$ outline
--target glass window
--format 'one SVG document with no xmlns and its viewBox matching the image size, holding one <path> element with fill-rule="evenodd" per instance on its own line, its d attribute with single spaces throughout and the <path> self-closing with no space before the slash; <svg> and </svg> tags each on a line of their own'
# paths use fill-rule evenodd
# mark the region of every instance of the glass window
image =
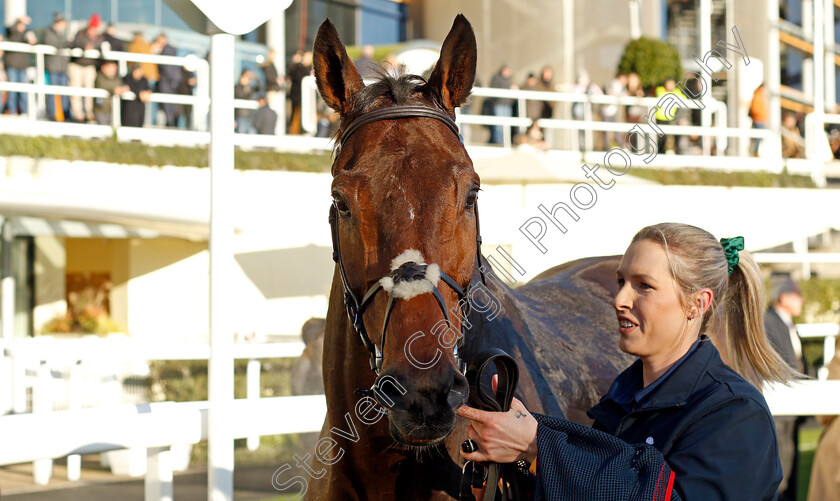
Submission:
<svg viewBox="0 0 840 501">
<path fill-rule="evenodd" d="M 790 46 L 782 45 L 781 66 L 781 84 L 788 86 L 801 91 L 803 90 L 802 79 L 802 68 L 805 54 L 799 50 Z"/>
<path fill-rule="evenodd" d="M 40 0 L 35 6 L 35 2 L 27 2 L 27 15 L 32 18 L 32 24 L 27 28 L 35 30 L 45 28 L 51 26 L 54 12 L 59 12 L 66 15 L 65 8 L 65 0 Z M 11 24 L 11 20 L 5 24 Z M 3 33 L 5 34 L 5 29 Z"/>
<path fill-rule="evenodd" d="M 779 15 L 780 18 L 801 26 L 802 24 L 802 0 L 780 0 L 779 5 L 780 10 Z"/>
<path fill-rule="evenodd" d="M 362 44 L 370 44 L 374 45 L 398 43 L 405 40 L 405 5 L 387 0 L 362 0 L 361 24 Z"/>
<path fill-rule="evenodd" d="M 74 20 L 88 20 L 96 12 L 100 17 L 102 25 L 100 29 L 104 28 L 104 25 L 108 23 L 112 20 L 111 5 L 111 0 L 71 0 L 71 18 Z"/>
<path fill-rule="evenodd" d="M 169 28 L 173 28 L 187 30 L 192 30 L 177 14 L 175 14 L 172 10 L 164 1 L 162 7 L 162 26 Z M 162 0 L 155 0 L 158 2 L 162 2 Z"/>
<path fill-rule="evenodd" d="M 120 22 L 155 24 L 155 2 L 146 0 L 119 0 L 117 6 L 117 14 L 116 19 Z"/>
</svg>

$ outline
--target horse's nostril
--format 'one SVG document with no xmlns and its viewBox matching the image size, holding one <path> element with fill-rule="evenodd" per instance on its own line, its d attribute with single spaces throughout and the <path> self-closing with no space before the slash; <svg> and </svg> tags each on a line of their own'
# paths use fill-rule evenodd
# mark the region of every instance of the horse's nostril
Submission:
<svg viewBox="0 0 840 501">
<path fill-rule="evenodd" d="M 453 378 L 452 383 L 447 396 L 447 402 L 450 408 L 457 409 L 466 402 L 469 394 L 469 387 L 467 382 L 463 375 L 456 373 Z"/>
</svg>

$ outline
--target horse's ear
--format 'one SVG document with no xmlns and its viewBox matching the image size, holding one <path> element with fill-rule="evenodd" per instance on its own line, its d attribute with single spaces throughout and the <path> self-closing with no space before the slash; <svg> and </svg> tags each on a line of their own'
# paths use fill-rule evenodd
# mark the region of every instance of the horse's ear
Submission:
<svg viewBox="0 0 840 501">
<path fill-rule="evenodd" d="M 459 14 L 455 19 L 452 27 L 443 44 L 440 57 L 428 81 L 429 87 L 440 95 L 441 103 L 446 109 L 451 111 L 465 102 L 472 88 L 476 71 L 477 51 L 475 35 L 470 24 L 463 15 Z"/>
<path fill-rule="evenodd" d="M 340 39 L 334 26 L 328 18 L 322 24 L 319 29 L 314 42 L 313 61 L 315 77 L 320 94 L 327 105 L 344 116 L 349 110 L 349 101 L 352 94 L 365 86 L 355 66 L 348 56 L 344 45 Z"/>
</svg>

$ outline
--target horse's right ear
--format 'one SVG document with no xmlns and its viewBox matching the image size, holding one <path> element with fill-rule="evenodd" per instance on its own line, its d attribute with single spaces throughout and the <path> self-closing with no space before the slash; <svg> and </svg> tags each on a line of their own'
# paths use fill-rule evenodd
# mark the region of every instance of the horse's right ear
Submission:
<svg viewBox="0 0 840 501">
<path fill-rule="evenodd" d="M 365 86 L 355 66 L 348 56 L 344 45 L 340 39 L 333 24 L 328 18 L 321 25 L 314 41 L 313 62 L 315 77 L 320 94 L 327 105 L 344 116 L 349 110 L 350 96 Z"/>
</svg>

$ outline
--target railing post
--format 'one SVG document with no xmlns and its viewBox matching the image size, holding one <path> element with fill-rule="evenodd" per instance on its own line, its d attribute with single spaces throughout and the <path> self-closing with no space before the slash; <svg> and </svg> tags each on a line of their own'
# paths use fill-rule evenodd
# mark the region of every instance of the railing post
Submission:
<svg viewBox="0 0 840 501">
<path fill-rule="evenodd" d="M 248 361 L 246 376 L 246 399 L 260 399 L 260 380 L 261 364 L 259 360 L 252 359 Z M 253 451 L 259 448 L 260 443 L 260 439 L 259 435 L 256 435 L 247 437 L 247 446 L 248 450 Z"/>
<path fill-rule="evenodd" d="M 169 447 L 155 447 L 147 449 L 147 465 L 144 485 L 145 489 L 145 501 L 173 501 L 173 476 L 171 452 Z"/>
<path fill-rule="evenodd" d="M 121 126 L 121 105 L 122 99 L 120 95 L 114 94 L 111 99 L 112 99 L 112 126 L 115 131 Z"/>
<path fill-rule="evenodd" d="M 36 73 L 35 84 L 46 85 L 45 70 L 45 53 L 39 50 L 36 53 Z M 45 110 L 46 102 L 46 95 L 43 91 L 36 94 L 37 100 L 37 108 Z M 34 117 L 37 118 L 37 112 Z M 31 112 L 29 116 L 32 116 Z"/>
<path fill-rule="evenodd" d="M 70 368 L 69 375 L 69 398 L 68 406 L 69 410 L 78 410 L 82 408 L 83 390 L 83 374 L 80 360 Z M 71 481 L 76 481 L 80 480 L 81 474 L 81 456 L 77 454 L 67 456 L 67 479 Z"/>
<path fill-rule="evenodd" d="M 33 413 L 52 412 L 52 380 L 50 369 L 45 361 L 41 361 L 37 374 L 37 379 L 33 393 Z M 47 485 L 53 473 L 53 459 L 38 459 L 33 462 L 33 473 L 34 483 L 38 485 Z"/>
</svg>

